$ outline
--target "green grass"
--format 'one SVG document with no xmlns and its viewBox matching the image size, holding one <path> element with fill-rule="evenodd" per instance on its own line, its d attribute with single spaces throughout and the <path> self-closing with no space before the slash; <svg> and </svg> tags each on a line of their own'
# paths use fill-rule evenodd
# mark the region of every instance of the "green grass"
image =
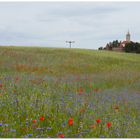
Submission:
<svg viewBox="0 0 140 140">
<path fill-rule="evenodd" d="M 140 55 L 136 54 L 122 53 L 105 51 L 101 51 L 81 49 L 67 49 L 49 48 L 15 47 L 4 47 L 0 47 L 0 84 L 3 84 L 0 88 L 0 101 L 1 99 L 0 108 L 0 136 L 3 137 L 59 137 L 59 134 L 64 134 L 66 138 L 69 137 L 81 137 L 85 138 L 106 137 L 140 137 L 140 113 L 139 109 L 140 89 Z M 68 120 L 71 116 L 75 123 L 71 126 L 68 125 Z M 113 123 L 109 129 L 106 126 L 107 121 Z M 102 120 L 100 124 L 97 124 L 96 121 L 99 117 Z M 43 115 L 45 118 L 44 122 L 39 120 L 39 119 Z M 119 109 L 114 109 L 114 106 L 119 106 Z M 37 120 L 37 122 L 33 124 L 32 120 Z M 91 128 L 91 125 L 95 125 L 95 128 Z"/>
</svg>

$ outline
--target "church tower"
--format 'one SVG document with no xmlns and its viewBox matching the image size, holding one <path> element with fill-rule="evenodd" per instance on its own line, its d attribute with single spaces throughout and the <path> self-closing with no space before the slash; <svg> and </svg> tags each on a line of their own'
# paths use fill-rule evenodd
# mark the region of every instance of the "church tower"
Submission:
<svg viewBox="0 0 140 140">
<path fill-rule="evenodd" d="M 128 33 L 126 35 L 126 41 L 130 42 L 131 41 L 130 38 L 130 34 L 128 30 Z"/>
</svg>

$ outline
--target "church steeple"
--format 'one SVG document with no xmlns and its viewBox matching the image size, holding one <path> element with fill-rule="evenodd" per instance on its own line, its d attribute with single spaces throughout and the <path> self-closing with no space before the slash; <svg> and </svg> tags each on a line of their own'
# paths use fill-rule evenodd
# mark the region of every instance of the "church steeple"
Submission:
<svg viewBox="0 0 140 140">
<path fill-rule="evenodd" d="M 130 42 L 131 41 L 130 38 L 131 34 L 130 36 L 129 29 L 128 32 L 126 35 L 126 41 Z"/>
</svg>

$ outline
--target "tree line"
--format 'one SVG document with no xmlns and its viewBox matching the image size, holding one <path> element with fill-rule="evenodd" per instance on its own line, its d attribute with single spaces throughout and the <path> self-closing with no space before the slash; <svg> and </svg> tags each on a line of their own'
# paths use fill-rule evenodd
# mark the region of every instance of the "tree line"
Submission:
<svg viewBox="0 0 140 140">
<path fill-rule="evenodd" d="M 133 41 L 126 43 L 124 47 L 123 46 L 122 51 L 130 53 L 140 53 L 140 43 L 136 42 L 131 42 Z M 112 50 L 113 48 L 117 48 L 121 45 L 121 41 L 115 40 L 114 41 L 107 43 L 105 47 L 99 47 L 98 50 Z"/>
<path fill-rule="evenodd" d="M 127 43 L 124 48 L 124 51 L 130 53 L 140 53 L 140 43 L 136 42 L 137 43 L 131 42 L 129 43 Z"/>
<path fill-rule="evenodd" d="M 99 47 L 98 50 L 112 50 L 112 48 L 116 48 L 120 46 L 121 42 L 122 41 L 115 40 L 112 42 L 107 43 L 105 47 Z"/>
</svg>

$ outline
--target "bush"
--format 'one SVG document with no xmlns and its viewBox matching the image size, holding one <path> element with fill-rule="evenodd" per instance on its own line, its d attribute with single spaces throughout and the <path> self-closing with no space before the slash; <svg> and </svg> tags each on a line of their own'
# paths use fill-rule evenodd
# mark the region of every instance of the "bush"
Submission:
<svg viewBox="0 0 140 140">
<path fill-rule="evenodd" d="M 128 42 L 125 46 L 124 51 L 127 52 L 133 53 L 131 52 L 136 53 L 140 53 L 140 43 L 135 42 L 137 43 L 131 42 L 129 44 Z"/>
</svg>

